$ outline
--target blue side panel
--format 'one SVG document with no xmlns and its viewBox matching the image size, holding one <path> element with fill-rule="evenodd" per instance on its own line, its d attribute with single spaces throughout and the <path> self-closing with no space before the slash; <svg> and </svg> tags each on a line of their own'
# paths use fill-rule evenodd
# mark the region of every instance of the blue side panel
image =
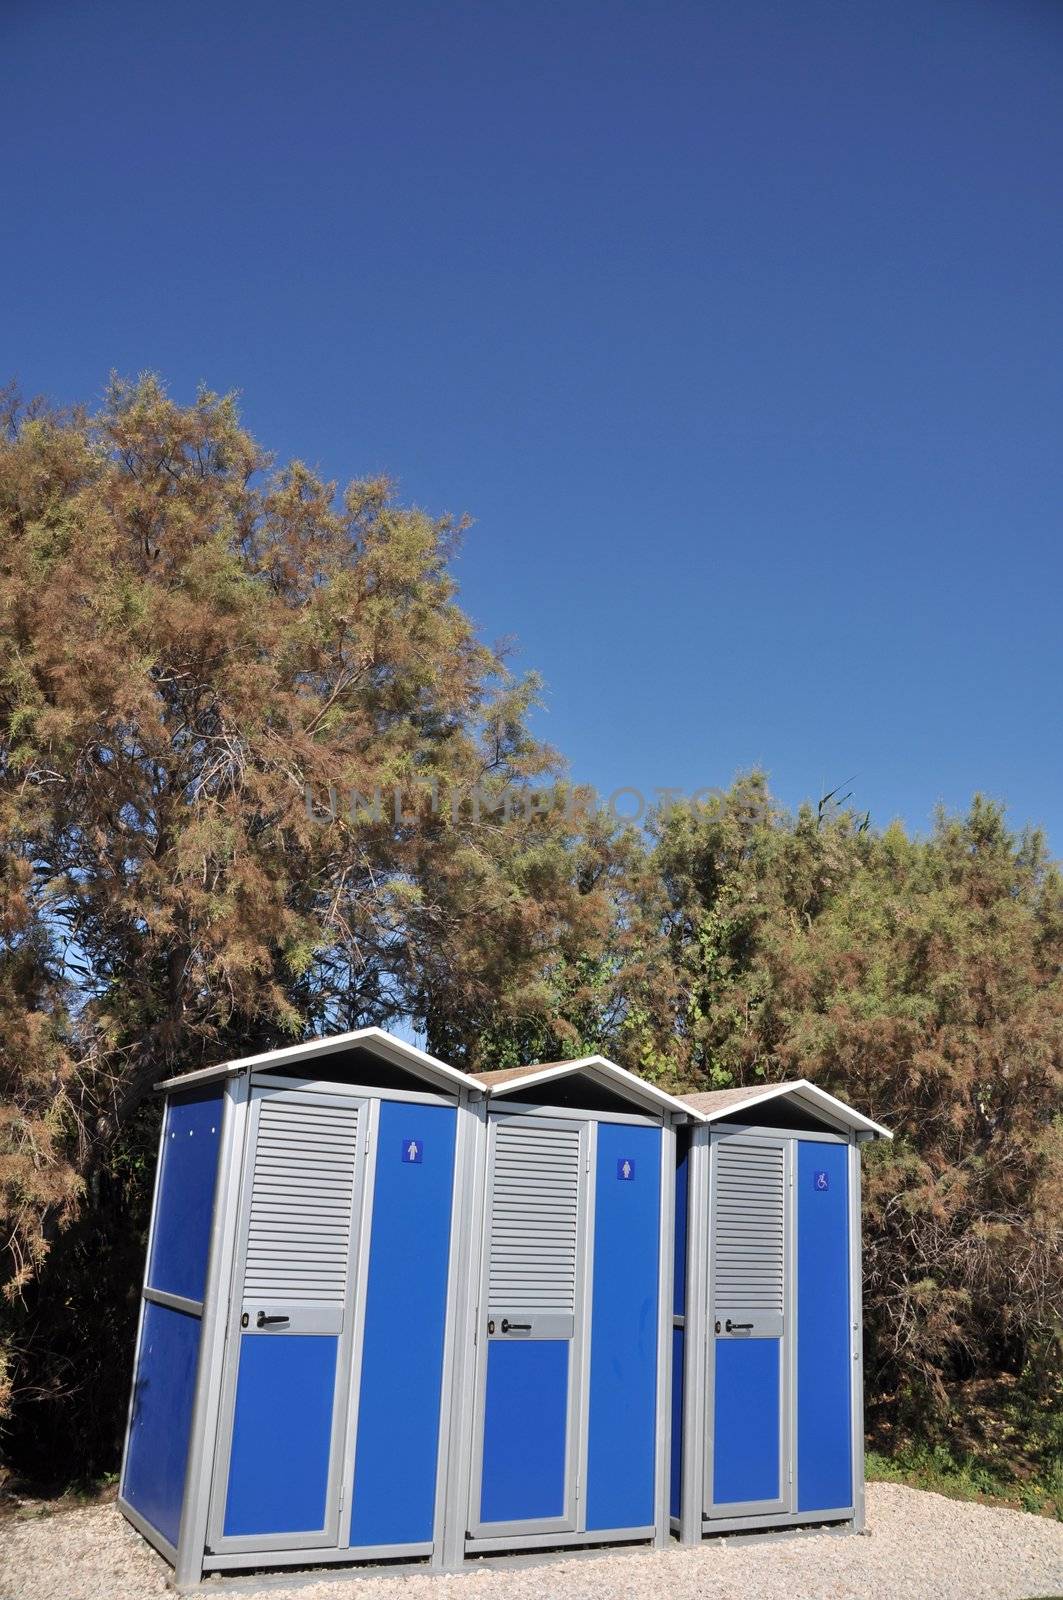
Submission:
<svg viewBox="0 0 1063 1600">
<path fill-rule="evenodd" d="M 594 1248 L 589 1400 L 587 1523 L 588 1530 L 639 1528 L 654 1522 L 654 1488 L 660 1236 L 661 1129 L 604 1122 L 598 1126 L 594 1227 Z M 622 1182 L 617 1174 L 625 1167 L 634 1169 L 634 1179 Z"/>
<path fill-rule="evenodd" d="M 244 1334 L 242 1338 L 224 1534 L 229 1535 L 312 1532 L 324 1529 L 338 1338 L 324 1335 Z"/>
<path fill-rule="evenodd" d="M 853 1502 L 851 1420 L 851 1356 L 849 1334 L 849 1279 L 848 1148 L 812 1141 L 799 1141 L 797 1226 L 798 1316 L 797 1375 L 797 1476 L 798 1510 L 807 1511 L 849 1507 Z"/>
<path fill-rule="evenodd" d="M 684 1329 L 673 1328 L 671 1419 L 670 1504 L 670 1515 L 677 1517 L 681 1514 L 682 1470 L 684 1374 Z"/>
<path fill-rule="evenodd" d="M 440 1420 L 443 1352 L 457 1113 L 454 1107 L 385 1102 L 381 1106 L 375 1182 L 350 1539 L 351 1546 L 424 1542 L 432 1539 Z M 416 1160 L 408 1153 L 416 1145 Z"/>
<path fill-rule="evenodd" d="M 515 1521 L 560 1516 L 564 1513 L 565 1454 L 570 1340 L 510 1340 L 496 1339 L 489 1342 L 481 1497 L 481 1520 L 485 1522 Z"/>
<path fill-rule="evenodd" d="M 127 1502 L 167 1539 L 176 1546 L 180 1521 L 201 1324 L 198 1317 L 150 1302 L 144 1305 L 144 1318 L 134 1393 L 131 1427 L 121 1489 Z"/>
<path fill-rule="evenodd" d="M 673 1309 L 675 1316 L 684 1316 L 686 1303 L 687 1243 L 690 1154 L 690 1133 L 680 1132 L 675 1191 Z M 671 1416 L 670 1513 L 677 1518 L 681 1512 L 682 1479 L 681 1474 L 683 1437 L 682 1430 L 684 1382 L 684 1330 L 676 1327 L 673 1331 Z"/>
<path fill-rule="evenodd" d="M 674 1286 L 673 1313 L 678 1316 L 685 1316 L 686 1289 L 689 1163 L 689 1135 L 683 1138 L 676 1171 L 674 1237 Z"/>
<path fill-rule="evenodd" d="M 715 1411 L 713 1441 L 713 1503 L 719 1505 L 777 1499 L 780 1492 L 780 1339 L 729 1339 L 715 1339 Z"/>
<path fill-rule="evenodd" d="M 161 1155 L 161 1169 L 157 1177 L 159 1190 L 152 1250 L 147 1282 L 153 1288 L 200 1301 L 204 1296 L 224 1093 L 220 1085 L 210 1085 L 201 1091 L 169 1099 Z"/>
</svg>

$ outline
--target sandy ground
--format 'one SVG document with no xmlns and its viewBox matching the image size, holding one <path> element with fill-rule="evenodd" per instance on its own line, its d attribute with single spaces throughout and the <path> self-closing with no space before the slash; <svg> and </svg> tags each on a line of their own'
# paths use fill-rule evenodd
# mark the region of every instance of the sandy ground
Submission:
<svg viewBox="0 0 1063 1600">
<path fill-rule="evenodd" d="M 428 1576 L 225 1579 L 207 1583 L 205 1594 L 238 1590 L 241 1599 L 284 1600 L 518 1600 L 784 1600 L 999 1600 L 1029 1600 L 1063 1596 L 1063 1524 L 1017 1512 L 958 1502 L 897 1485 L 870 1484 L 867 1491 L 869 1533 L 864 1537 L 811 1534 L 768 1542 L 711 1541 L 696 1549 L 618 1551 L 493 1570 L 483 1567 L 460 1575 Z M 141 1600 L 166 1593 L 169 1569 L 111 1504 L 0 1522 L 0 1595 L 5 1600 Z"/>
</svg>

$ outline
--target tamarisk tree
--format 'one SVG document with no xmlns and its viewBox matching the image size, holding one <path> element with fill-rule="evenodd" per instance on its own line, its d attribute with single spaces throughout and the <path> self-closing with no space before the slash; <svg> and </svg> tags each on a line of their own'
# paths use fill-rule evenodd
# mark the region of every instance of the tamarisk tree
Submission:
<svg viewBox="0 0 1063 1600">
<path fill-rule="evenodd" d="M 0 455 L 0 1236 L 8 1301 L 19 1297 L 154 1082 L 170 1073 L 323 1030 L 385 1021 L 411 1010 L 449 1012 L 440 994 L 472 952 L 511 951 L 521 1006 L 536 1003 L 529 973 L 568 918 L 566 869 L 548 848 L 538 869 L 519 841 L 550 826 L 549 818 L 515 819 L 503 853 L 464 812 L 393 805 L 394 793 L 467 792 L 480 783 L 523 785 L 552 772 L 552 756 L 528 735 L 523 720 L 534 685 L 513 683 L 458 606 L 447 564 L 461 525 L 397 505 L 386 481 L 356 481 L 341 493 L 298 462 L 278 469 L 241 427 L 233 401 L 207 394 L 183 408 L 152 378 L 112 386 L 100 416 L 7 402 Z M 499 958 L 461 975 L 464 1012 L 474 1019 L 504 975 Z M 25 1348 L 7 1380 L 35 1387 L 33 1348 Z M 454 1042 L 464 1049 L 475 1028 L 470 1021 Z"/>
</svg>

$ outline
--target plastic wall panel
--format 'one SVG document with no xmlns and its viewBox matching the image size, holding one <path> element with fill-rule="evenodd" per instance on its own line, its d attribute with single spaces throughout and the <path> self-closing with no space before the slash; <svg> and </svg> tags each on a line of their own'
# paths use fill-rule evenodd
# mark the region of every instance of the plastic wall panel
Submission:
<svg viewBox="0 0 1063 1600">
<path fill-rule="evenodd" d="M 196 1316 L 150 1302 L 145 1304 L 138 1367 L 134 1388 L 131 1423 L 121 1491 L 126 1501 L 172 1544 L 176 1545 L 180 1522 L 201 1324 Z"/>
<path fill-rule="evenodd" d="M 456 1129 L 456 1108 L 384 1101 L 380 1110 L 350 1540 L 352 1546 L 425 1542 L 433 1538 Z M 402 1160 L 412 1140 L 420 1146 L 420 1161 Z"/>
<path fill-rule="evenodd" d="M 218 1082 L 168 1100 L 160 1168 L 157 1177 L 158 1194 L 153 1242 L 146 1283 L 152 1288 L 201 1302 L 204 1296 L 223 1105 L 223 1086 Z"/>
<path fill-rule="evenodd" d="M 852 1354 L 850 1336 L 849 1273 L 848 1147 L 800 1140 L 797 1165 L 797 1269 L 798 1273 L 797 1382 L 797 1476 L 799 1512 L 849 1507 L 853 1503 L 851 1417 Z"/>
<path fill-rule="evenodd" d="M 670 1513 L 674 1518 L 681 1515 L 683 1428 L 685 1329 L 677 1327 L 672 1330 L 672 1383 L 671 1406 L 670 1473 Z"/>
<path fill-rule="evenodd" d="M 781 1383 L 780 1340 L 773 1338 L 748 1339 L 720 1338 L 715 1340 L 715 1410 L 713 1440 L 713 1500 L 716 1506 L 776 1499 L 781 1491 L 780 1430 L 780 1399 Z"/>
<path fill-rule="evenodd" d="M 338 1340 L 332 1336 L 241 1334 L 240 1367 L 234 1422 L 224 1532 L 226 1536 L 314 1532 L 324 1528 Z"/>
<path fill-rule="evenodd" d="M 678 1157 L 676 1173 L 674 1224 L 674 1250 L 673 1313 L 678 1316 L 685 1316 L 686 1294 L 688 1207 L 688 1196 L 690 1157 L 690 1134 L 685 1130 L 680 1130 L 678 1137 Z"/>
<path fill-rule="evenodd" d="M 484 1522 L 507 1522 L 561 1516 L 565 1508 L 565 1464 L 570 1340 L 511 1340 L 496 1339 L 489 1342 L 480 1519 Z"/>
<path fill-rule="evenodd" d="M 661 1135 L 659 1128 L 604 1122 L 598 1126 L 595 1199 L 587 1486 L 587 1529 L 641 1528 L 654 1522 L 654 1496 L 660 1245 Z"/>
</svg>

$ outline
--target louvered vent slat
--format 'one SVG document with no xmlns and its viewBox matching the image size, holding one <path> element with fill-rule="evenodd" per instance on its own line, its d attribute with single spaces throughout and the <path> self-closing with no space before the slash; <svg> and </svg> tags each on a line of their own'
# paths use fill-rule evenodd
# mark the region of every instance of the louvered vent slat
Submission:
<svg viewBox="0 0 1063 1600">
<path fill-rule="evenodd" d="M 358 1107 L 313 1108 L 277 1097 L 263 1100 L 260 1105 L 244 1283 L 244 1299 L 342 1305 L 345 1298 L 358 1142 Z"/>
<path fill-rule="evenodd" d="M 580 1167 L 580 1137 L 577 1129 L 545 1129 L 500 1121 L 494 1127 L 494 1166 L 489 1255 L 489 1305 L 493 1311 L 522 1307 L 543 1312 L 575 1315 L 577 1231 Z"/>
<path fill-rule="evenodd" d="M 768 1144 L 739 1144 L 726 1140 L 716 1146 L 716 1180 L 713 1246 L 713 1294 L 717 1307 L 742 1307 L 783 1314 L 785 1239 L 783 1223 L 785 1195 L 784 1153 L 781 1147 Z"/>
</svg>

